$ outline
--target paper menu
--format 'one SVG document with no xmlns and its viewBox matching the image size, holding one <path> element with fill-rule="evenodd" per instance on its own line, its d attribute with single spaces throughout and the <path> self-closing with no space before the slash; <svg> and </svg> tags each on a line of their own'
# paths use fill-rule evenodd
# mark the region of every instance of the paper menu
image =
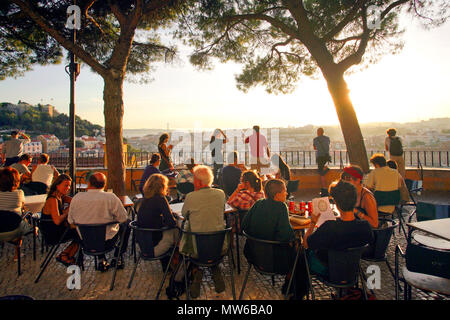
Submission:
<svg viewBox="0 0 450 320">
<path fill-rule="evenodd" d="M 318 222 L 317 220 L 316 226 L 319 227 L 325 222 L 329 220 L 336 220 L 336 218 L 331 208 L 331 206 L 328 197 L 322 197 L 320 198 L 315 198 L 312 200 L 313 208 L 313 213 L 311 213 L 315 216 L 319 215 Z"/>
</svg>

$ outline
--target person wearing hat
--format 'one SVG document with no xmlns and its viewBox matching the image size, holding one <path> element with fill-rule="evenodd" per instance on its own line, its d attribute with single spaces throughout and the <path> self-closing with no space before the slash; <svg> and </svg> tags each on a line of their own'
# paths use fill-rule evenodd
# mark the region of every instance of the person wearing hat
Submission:
<svg viewBox="0 0 450 320">
<path fill-rule="evenodd" d="M 19 162 L 19 158 L 23 152 L 23 145 L 27 143 L 31 142 L 30 138 L 22 132 L 19 132 L 15 130 L 11 132 L 11 139 L 5 142 L 4 142 L 2 150 L 2 159 L 4 162 L 4 166 L 6 167 L 18 162 Z M 18 139 L 19 135 L 25 139 Z"/>
<path fill-rule="evenodd" d="M 363 175 L 363 171 L 359 166 L 355 165 L 351 165 L 344 168 L 341 174 L 341 180 L 348 182 L 355 186 L 357 193 L 357 198 L 354 211 L 355 217 L 360 219 L 368 221 L 372 228 L 378 228 L 378 215 L 377 204 L 374 196 L 372 192 L 368 189 L 364 187 L 362 183 Z"/>
</svg>

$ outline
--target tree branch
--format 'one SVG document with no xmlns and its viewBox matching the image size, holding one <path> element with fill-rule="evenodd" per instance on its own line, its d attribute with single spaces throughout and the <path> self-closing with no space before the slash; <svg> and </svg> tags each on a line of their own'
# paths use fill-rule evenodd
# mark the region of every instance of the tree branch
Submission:
<svg viewBox="0 0 450 320">
<path fill-rule="evenodd" d="M 14 3 L 36 23 L 40 27 L 52 37 L 61 45 L 66 49 L 74 54 L 82 60 L 103 77 L 107 74 L 107 69 L 80 46 L 67 39 L 63 36 L 56 30 L 49 25 L 43 16 L 42 16 L 35 10 L 25 1 L 19 0 L 10 0 Z"/>
<path fill-rule="evenodd" d="M 325 42 L 330 40 L 335 36 L 341 32 L 345 27 L 349 23 L 355 18 L 355 16 L 367 1 L 368 0 L 358 0 L 350 11 L 344 18 L 341 22 L 340 22 L 329 32 L 320 40 L 326 41 Z"/>
<path fill-rule="evenodd" d="M 104 34 L 103 30 L 93 17 L 88 14 L 88 11 L 90 8 L 97 0 L 90 0 L 86 5 L 83 11 L 84 11 L 86 18 L 92 22 L 100 31 L 103 35 Z"/>
</svg>

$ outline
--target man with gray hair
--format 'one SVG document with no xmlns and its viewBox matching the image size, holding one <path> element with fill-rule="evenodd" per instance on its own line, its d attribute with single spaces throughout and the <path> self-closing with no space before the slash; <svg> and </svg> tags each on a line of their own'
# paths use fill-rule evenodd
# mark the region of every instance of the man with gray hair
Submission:
<svg viewBox="0 0 450 320">
<path fill-rule="evenodd" d="M 193 232 L 211 232 L 225 229 L 224 217 L 225 201 L 225 195 L 222 190 L 213 188 L 211 186 L 213 182 L 214 178 L 212 171 L 209 167 L 202 165 L 198 165 L 193 169 L 194 179 L 194 190 L 196 191 L 187 194 L 182 209 L 182 214 L 185 219 L 184 229 Z M 225 284 L 219 266 L 212 267 L 212 277 L 215 284 L 215 289 L 218 293 L 225 290 Z M 202 269 L 193 270 L 194 279 L 190 289 L 190 293 L 193 298 L 198 297 L 200 292 L 200 284 L 202 277 Z M 180 243 L 180 252 L 191 255 L 195 257 L 197 254 L 194 245 L 191 249 L 187 244 L 189 241 L 184 233 Z M 224 249 L 228 248 L 224 244 Z"/>
</svg>

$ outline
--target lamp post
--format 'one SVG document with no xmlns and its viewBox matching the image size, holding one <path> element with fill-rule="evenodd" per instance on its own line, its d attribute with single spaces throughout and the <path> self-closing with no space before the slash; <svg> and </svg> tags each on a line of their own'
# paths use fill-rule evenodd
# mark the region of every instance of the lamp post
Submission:
<svg viewBox="0 0 450 320">
<path fill-rule="evenodd" d="M 70 88 L 69 123 L 70 132 L 69 153 L 69 170 L 72 180 L 71 193 L 72 197 L 75 192 L 76 186 L 76 177 L 75 136 L 75 83 L 76 79 L 80 72 L 80 65 L 75 62 L 75 55 L 70 51 L 70 62 L 69 66 Z M 72 6 L 68 7 L 67 12 L 69 14 L 71 14 L 67 20 L 66 27 L 72 30 L 72 41 L 75 45 L 76 41 L 76 29 L 80 29 L 80 8 L 76 4 L 76 0 L 74 0 Z M 67 66 L 66 71 L 67 73 Z"/>
</svg>

